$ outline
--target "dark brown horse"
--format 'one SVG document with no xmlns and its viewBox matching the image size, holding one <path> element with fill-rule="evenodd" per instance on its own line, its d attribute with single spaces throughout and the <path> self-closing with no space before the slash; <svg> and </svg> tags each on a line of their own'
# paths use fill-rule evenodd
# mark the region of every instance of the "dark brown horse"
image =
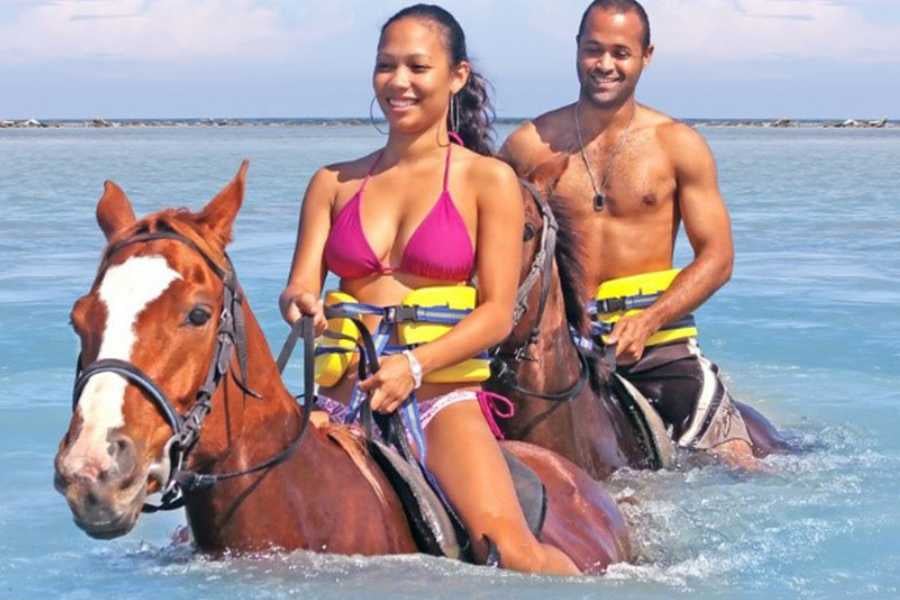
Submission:
<svg viewBox="0 0 900 600">
<path fill-rule="evenodd" d="M 546 162 L 529 174 L 528 179 L 558 222 L 554 259 L 546 290 L 537 285 L 530 289 L 527 299 L 528 310 L 501 348 L 507 364 L 515 373 L 515 386 L 501 379 L 493 381 L 493 389 L 513 400 L 516 410 L 514 417 L 500 421 L 501 428 L 508 439 L 523 440 L 549 449 L 567 458 L 598 479 L 605 479 L 614 470 L 623 466 L 641 468 L 665 466 L 661 458 L 648 451 L 650 428 L 657 439 L 665 436 L 661 421 L 638 424 L 636 415 L 629 415 L 609 388 L 609 361 L 595 355 L 584 365 L 569 331 L 574 330 L 586 339 L 588 330 L 584 300 L 592 295 L 586 288 L 585 276 L 580 266 L 584 244 L 577 238 L 564 200 L 554 196 L 555 183 L 565 170 L 568 161 L 566 157 Z M 787 442 L 763 415 L 745 404 L 737 404 L 746 422 L 758 457 L 789 449 Z M 523 279 L 538 252 L 545 224 L 538 203 L 529 200 L 532 192 L 526 191 L 526 234 Z M 638 435 L 636 427 L 645 427 L 646 435 Z M 541 303 L 541 293 L 547 296 Z"/>
<path fill-rule="evenodd" d="M 111 538 L 127 534 L 139 518 L 147 496 L 168 485 L 172 472 L 194 472 L 207 483 L 184 491 L 188 521 L 198 548 L 204 552 L 253 551 L 276 548 L 368 555 L 415 552 L 417 548 L 398 497 L 355 433 L 319 420 L 303 429 L 305 413 L 286 389 L 261 330 L 241 292 L 225 252 L 244 193 L 246 162 L 233 181 L 199 213 L 168 209 L 137 220 L 123 191 L 109 182 L 97 207 L 97 219 L 109 242 L 92 287 L 72 308 L 72 323 L 81 341 L 80 371 L 74 394 L 75 410 L 55 460 L 55 486 L 66 498 L 77 525 L 94 538 Z M 599 571 L 630 556 L 628 533 L 621 513 L 603 487 L 568 461 L 536 446 L 512 442 L 507 447 L 538 473 L 548 491 L 548 514 L 540 538 L 566 552 L 584 571 Z M 240 475 L 281 455 L 284 462 Z M 173 448 L 186 457 L 183 466 L 173 457 Z M 282 456 L 295 443 L 295 451 Z"/>
<path fill-rule="evenodd" d="M 496 361 L 506 373 L 490 382 L 492 389 L 510 398 L 515 406 L 515 416 L 498 421 L 507 438 L 526 441 L 551 450 L 567 458 L 598 479 L 605 479 L 615 470 L 624 466 L 639 468 L 650 466 L 646 449 L 642 446 L 628 417 L 609 392 L 595 362 L 581 357 L 569 329 L 585 335 L 588 325 L 582 299 L 586 296 L 581 286 L 580 251 L 563 204 L 554 202 L 551 190 L 565 164 L 547 163 L 527 177 L 532 189 L 523 189 L 526 219 L 522 280 L 527 280 L 534 266 L 544 270 L 524 297 L 523 310 L 511 335 L 500 348 Z M 541 251 L 550 251 L 544 264 L 534 262 Z"/>
</svg>

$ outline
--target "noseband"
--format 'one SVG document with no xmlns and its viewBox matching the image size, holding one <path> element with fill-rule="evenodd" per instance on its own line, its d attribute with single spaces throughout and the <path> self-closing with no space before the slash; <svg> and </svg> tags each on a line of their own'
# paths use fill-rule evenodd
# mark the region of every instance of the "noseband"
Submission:
<svg viewBox="0 0 900 600">
<path fill-rule="evenodd" d="M 240 377 L 235 377 L 236 384 L 245 392 L 256 398 L 262 397 L 247 386 L 247 349 L 243 307 L 243 296 L 229 257 L 225 255 L 227 265 L 224 269 L 193 241 L 175 232 L 161 231 L 135 235 L 115 243 L 106 249 L 101 265 L 105 264 L 111 256 L 126 246 L 158 240 L 171 240 L 184 244 L 201 256 L 223 283 L 223 305 L 216 334 L 216 343 L 204 382 L 197 391 L 194 402 L 182 416 L 154 380 L 131 362 L 117 359 L 100 359 L 81 369 L 81 356 L 77 362 L 77 372 L 73 390 L 73 413 L 77 408 L 80 397 L 89 380 L 100 373 L 115 373 L 140 388 L 159 410 L 173 432 L 164 449 L 170 462 L 162 490 L 162 500 L 160 505 L 143 504 L 143 513 L 177 509 L 184 505 L 184 494 L 212 487 L 217 482 L 261 471 L 285 461 L 298 446 L 307 427 L 314 398 L 312 385 L 304 385 L 304 410 L 300 430 L 288 447 L 271 458 L 249 469 L 221 474 L 202 474 L 187 470 L 184 466 L 188 455 L 197 443 L 204 420 L 212 410 L 212 399 L 222 380 L 230 371 L 233 355 L 237 355 Z M 304 367 L 311 372 L 314 360 L 312 320 L 304 317 L 296 326 L 292 344 L 301 336 L 305 339 Z"/>
<path fill-rule="evenodd" d="M 514 328 L 529 310 L 528 298 L 537 282 L 541 282 L 540 292 L 534 324 L 526 340 L 511 351 L 495 351 L 491 365 L 492 379 L 503 388 L 525 395 L 551 401 L 565 402 L 578 395 L 587 383 L 589 375 L 589 366 L 587 358 L 579 345 L 573 340 L 580 363 L 578 380 L 568 388 L 559 392 L 549 393 L 538 392 L 521 387 L 518 383 L 518 368 L 521 362 L 534 360 L 528 353 L 528 348 L 539 340 L 541 329 L 541 324 L 552 281 L 552 276 L 559 226 L 550 206 L 534 185 L 526 181 L 521 182 L 535 202 L 541 215 L 542 221 L 541 245 L 533 259 L 528 273 L 517 291 L 513 320 Z"/>
</svg>

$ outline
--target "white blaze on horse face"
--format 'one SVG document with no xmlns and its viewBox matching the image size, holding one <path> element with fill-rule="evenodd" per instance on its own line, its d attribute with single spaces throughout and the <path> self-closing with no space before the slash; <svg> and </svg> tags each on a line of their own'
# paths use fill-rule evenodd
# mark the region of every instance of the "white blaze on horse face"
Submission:
<svg viewBox="0 0 900 600">
<path fill-rule="evenodd" d="M 162 295 L 175 280 L 181 279 L 181 275 L 170 267 L 163 256 L 141 256 L 130 258 L 120 265 L 109 268 L 104 275 L 98 294 L 106 309 L 107 318 L 97 359 L 118 359 L 131 362 L 131 354 L 136 341 L 136 325 L 140 316 L 147 306 Z M 65 461 L 67 470 L 95 476 L 110 467 L 111 459 L 107 450 L 109 443 L 107 436 L 110 431 L 124 426 L 124 400 L 127 383 L 121 376 L 111 373 L 101 373 L 89 379 L 77 403 L 84 424 Z"/>
</svg>

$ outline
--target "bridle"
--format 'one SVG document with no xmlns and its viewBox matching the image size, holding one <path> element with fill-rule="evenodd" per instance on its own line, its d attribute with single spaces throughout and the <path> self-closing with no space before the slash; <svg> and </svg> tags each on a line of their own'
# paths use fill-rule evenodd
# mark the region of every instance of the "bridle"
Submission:
<svg viewBox="0 0 900 600">
<path fill-rule="evenodd" d="M 205 419 L 212 410 L 212 398 L 225 376 L 230 372 L 233 356 L 237 357 L 240 376 L 234 378 L 238 386 L 246 393 L 258 399 L 262 397 L 247 386 L 247 347 L 243 308 L 243 294 L 229 258 L 225 255 L 226 268 L 221 267 L 194 241 L 173 231 L 161 231 L 134 235 L 110 245 L 104 253 L 101 269 L 115 253 L 127 246 L 158 240 L 171 240 L 184 244 L 201 256 L 223 284 L 223 307 L 219 320 L 211 362 L 204 382 L 197 391 L 194 402 L 182 416 L 154 380 L 132 363 L 117 359 L 100 359 L 81 369 L 81 356 L 77 360 L 77 371 L 73 389 L 73 412 L 86 385 L 92 377 L 101 373 L 115 373 L 140 388 L 160 411 L 173 433 L 165 445 L 164 456 L 170 461 L 163 478 L 161 505 L 143 504 L 143 513 L 177 509 L 185 504 L 185 494 L 210 488 L 218 482 L 262 471 L 285 461 L 298 447 L 307 428 L 314 398 L 311 380 L 304 384 L 304 410 L 298 434 L 284 450 L 259 464 L 245 470 L 216 474 L 204 474 L 188 470 L 185 466 L 188 455 L 196 445 Z M 312 319 L 304 318 L 297 322 L 282 351 L 285 360 L 278 362 L 282 371 L 298 336 L 305 339 L 304 366 L 310 373 L 314 367 Z"/>
<path fill-rule="evenodd" d="M 540 281 L 541 287 L 534 324 L 525 341 L 508 351 L 502 344 L 494 353 L 491 365 L 491 380 L 505 390 L 550 401 L 565 402 L 580 394 L 589 379 L 589 365 L 587 356 L 575 339 L 572 340 L 580 361 L 578 378 L 571 386 L 558 392 L 540 392 L 522 387 L 518 382 L 518 369 L 522 362 L 536 360 L 528 354 L 529 347 L 536 343 L 540 337 L 544 312 L 550 291 L 559 226 L 550 206 L 534 185 L 524 180 L 521 182 L 535 202 L 542 219 L 541 244 L 533 259 L 528 272 L 517 291 L 513 320 L 514 328 L 529 310 L 528 299 L 535 285 Z"/>
</svg>

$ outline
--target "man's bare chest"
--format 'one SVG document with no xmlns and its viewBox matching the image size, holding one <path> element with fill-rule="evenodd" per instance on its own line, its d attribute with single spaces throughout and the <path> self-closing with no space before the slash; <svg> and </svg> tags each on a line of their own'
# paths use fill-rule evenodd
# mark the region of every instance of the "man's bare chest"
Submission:
<svg viewBox="0 0 900 600">
<path fill-rule="evenodd" d="M 594 182 L 583 161 L 574 156 L 558 181 L 554 193 L 563 199 L 574 213 L 587 217 L 636 217 L 663 211 L 671 212 L 677 193 L 676 179 L 669 169 L 651 161 L 620 161 L 603 183 L 594 174 Z M 602 195 L 602 206 L 594 199 L 598 194 Z"/>
</svg>

